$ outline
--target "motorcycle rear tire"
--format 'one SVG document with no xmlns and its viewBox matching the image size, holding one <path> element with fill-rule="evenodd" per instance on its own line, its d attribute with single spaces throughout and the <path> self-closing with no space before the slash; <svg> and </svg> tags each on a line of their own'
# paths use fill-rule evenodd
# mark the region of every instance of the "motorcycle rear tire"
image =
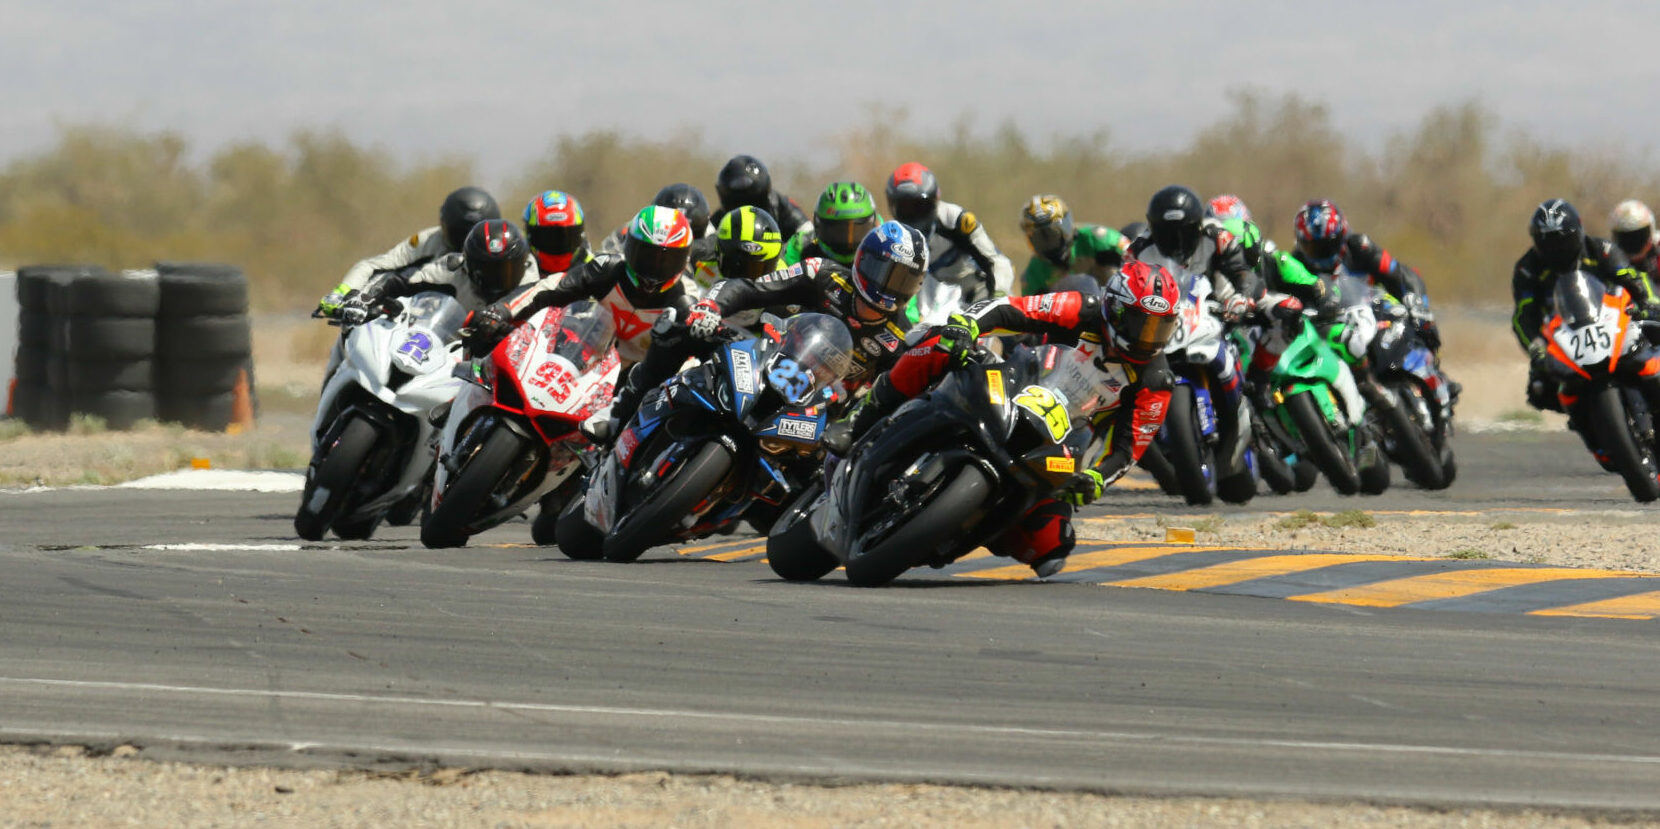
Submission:
<svg viewBox="0 0 1660 829">
<path fill-rule="evenodd" d="M 814 485 L 807 490 L 788 507 L 774 524 L 766 543 L 767 561 L 774 573 L 786 581 L 799 582 L 816 581 L 834 570 L 840 562 L 819 544 L 809 519 L 809 509 L 822 493 L 822 485 Z"/>
<path fill-rule="evenodd" d="M 1359 492 L 1361 484 L 1358 471 L 1334 438 L 1318 405 L 1312 398 L 1312 392 L 1302 391 L 1287 397 L 1283 403 L 1304 444 L 1308 448 L 1309 459 L 1323 473 L 1336 491 L 1344 495 L 1353 495 Z"/>
<path fill-rule="evenodd" d="M 696 453 L 670 472 L 645 499 L 628 510 L 629 519 L 607 537 L 604 547 L 605 560 L 615 562 L 633 562 L 648 549 L 666 538 L 669 529 L 674 527 L 718 486 L 731 468 L 733 457 L 726 447 L 715 441 L 708 441 Z"/>
<path fill-rule="evenodd" d="M 1207 506 L 1213 502 L 1210 476 L 1215 474 L 1214 459 L 1201 431 L 1193 387 L 1177 383 L 1171 391 L 1164 428 L 1168 437 L 1169 458 L 1181 487 L 1181 493 L 1190 506 Z"/>
<path fill-rule="evenodd" d="M 378 437 L 378 432 L 372 424 L 354 415 L 343 427 L 338 438 L 308 477 L 294 521 L 295 532 L 300 538 L 310 541 L 320 541 L 342 512 Z M 318 487 L 327 488 L 328 496 L 316 510 L 308 508 Z"/>
<path fill-rule="evenodd" d="M 587 521 L 584 512 L 584 500 L 579 494 L 564 504 L 555 521 L 555 541 L 562 554 L 573 560 L 598 560 L 603 558 L 605 534 Z"/>
<path fill-rule="evenodd" d="M 979 511 L 992 492 L 990 482 L 983 471 L 973 464 L 966 464 L 957 471 L 954 478 L 940 487 L 933 499 L 878 545 L 846 564 L 847 581 L 855 586 L 873 587 L 887 584 L 910 568 L 923 562 L 943 538 L 955 539 L 979 519 Z"/>
<path fill-rule="evenodd" d="M 465 460 L 452 479 L 441 501 L 422 519 L 421 542 L 426 548 L 452 548 L 466 545 L 471 536 L 466 527 L 478 518 L 516 459 L 530 451 L 526 441 L 509 428 L 495 428 L 483 441 L 477 450 Z"/>
<path fill-rule="evenodd" d="M 1646 503 L 1660 499 L 1660 481 L 1657 481 L 1653 454 L 1634 437 L 1627 409 L 1618 386 L 1609 386 L 1581 400 L 1586 426 L 1610 459 L 1611 465 L 1620 472 L 1633 498 L 1639 502 Z"/>
<path fill-rule="evenodd" d="M 332 529 L 337 536 L 344 540 L 366 540 L 371 538 L 383 519 L 384 515 L 373 515 L 351 519 L 343 518 L 335 521 Z"/>
<path fill-rule="evenodd" d="M 1408 480 L 1426 490 L 1437 490 L 1446 488 L 1450 481 L 1445 481 L 1439 455 L 1429 437 L 1429 430 L 1433 428 L 1432 424 L 1421 423 L 1407 408 L 1406 401 L 1417 394 L 1416 390 L 1404 384 L 1395 384 L 1390 388 L 1399 402 L 1383 411 L 1385 424 L 1391 435 L 1395 449 L 1395 459 Z"/>
<path fill-rule="evenodd" d="M 1270 446 L 1271 441 L 1263 438 L 1254 443 L 1255 457 L 1259 473 L 1262 479 L 1276 495 L 1284 495 L 1295 491 L 1297 483 L 1297 476 L 1291 464 L 1287 463 L 1276 446 Z"/>
</svg>

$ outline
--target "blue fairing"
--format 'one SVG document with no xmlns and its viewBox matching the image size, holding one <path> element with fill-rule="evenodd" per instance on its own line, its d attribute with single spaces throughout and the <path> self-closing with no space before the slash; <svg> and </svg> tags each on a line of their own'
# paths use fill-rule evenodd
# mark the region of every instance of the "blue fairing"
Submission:
<svg viewBox="0 0 1660 829">
<path fill-rule="evenodd" d="M 727 374 L 727 379 L 733 394 L 735 416 L 741 420 L 746 416 L 758 397 L 762 387 L 760 360 L 756 352 L 758 340 L 751 339 L 725 345 L 721 350 L 719 359 Z"/>
<path fill-rule="evenodd" d="M 813 445 L 817 443 L 827 425 L 828 415 L 823 407 L 790 407 L 782 410 L 765 425 L 754 433 L 759 438 L 770 437 L 807 445 Z"/>
</svg>

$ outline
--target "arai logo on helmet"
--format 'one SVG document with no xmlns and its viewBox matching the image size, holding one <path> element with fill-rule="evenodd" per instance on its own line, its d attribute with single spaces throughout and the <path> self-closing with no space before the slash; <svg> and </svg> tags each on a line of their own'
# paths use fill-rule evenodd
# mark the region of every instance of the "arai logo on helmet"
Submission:
<svg viewBox="0 0 1660 829">
<path fill-rule="evenodd" d="M 1149 295 L 1141 298 L 1138 303 L 1143 309 L 1150 313 L 1161 315 L 1169 312 L 1171 308 L 1171 304 L 1165 298 L 1155 295 Z"/>
</svg>

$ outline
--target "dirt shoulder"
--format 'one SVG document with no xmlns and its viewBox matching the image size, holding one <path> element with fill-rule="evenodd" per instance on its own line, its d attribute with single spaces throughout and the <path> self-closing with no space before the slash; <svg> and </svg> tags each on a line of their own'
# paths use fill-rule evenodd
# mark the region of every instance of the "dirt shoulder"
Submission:
<svg viewBox="0 0 1660 829">
<path fill-rule="evenodd" d="M 126 746 L 105 757 L 89 757 L 79 748 L 0 747 L 0 826 L 116 825 L 202 827 L 256 824 L 282 826 L 512 826 L 545 827 L 647 826 L 912 827 L 1082 826 L 1582 827 L 1614 825 L 1609 817 L 1526 810 L 1431 809 L 1218 798 L 1150 798 L 918 785 L 862 785 L 839 787 L 763 783 L 718 776 L 627 775 L 621 776 L 556 776 L 452 770 L 387 774 L 352 771 L 304 771 L 152 762 Z"/>
</svg>

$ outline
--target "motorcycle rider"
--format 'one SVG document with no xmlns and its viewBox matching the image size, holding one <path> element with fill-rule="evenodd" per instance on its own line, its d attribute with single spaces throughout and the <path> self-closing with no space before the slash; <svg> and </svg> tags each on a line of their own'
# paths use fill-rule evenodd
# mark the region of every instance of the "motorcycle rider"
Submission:
<svg viewBox="0 0 1660 829">
<path fill-rule="evenodd" d="M 1015 528 L 987 545 L 992 552 L 1029 564 L 1040 578 L 1060 572 L 1075 543 L 1071 519 L 1074 508 L 1094 502 L 1141 457 L 1163 425 L 1174 381 L 1163 352 L 1179 322 L 1177 306 L 1182 294 L 1175 277 L 1162 266 L 1129 259 L 1107 287 L 1104 296 L 1070 292 L 985 301 L 934 330 L 928 339 L 906 353 L 872 386 L 871 393 L 825 442 L 838 454 L 905 401 L 931 388 L 948 371 L 963 364 L 979 335 L 1029 332 L 1073 339 L 1119 392 L 1119 405 L 1095 416 L 1095 440 L 1106 442 L 1106 450 L 1094 467 L 1078 472 L 1053 495 L 1036 503 Z"/>
<path fill-rule="evenodd" d="M 1369 283 L 1380 286 L 1407 307 L 1418 327 L 1418 333 L 1432 352 L 1440 353 L 1440 335 L 1429 306 L 1425 283 L 1417 270 L 1400 261 L 1365 234 L 1351 232 L 1346 218 L 1333 202 L 1324 199 L 1308 201 L 1294 217 L 1295 256 L 1310 272 L 1327 277 L 1334 275 L 1340 267 L 1352 275 L 1365 277 Z"/>
<path fill-rule="evenodd" d="M 361 292 L 375 275 L 392 271 L 411 270 L 444 255 L 460 252 L 469 233 L 480 221 L 501 218 L 499 207 L 491 195 L 479 187 L 466 186 L 453 191 L 444 199 L 439 211 L 440 225 L 417 232 L 385 253 L 362 260 L 351 267 L 336 287 L 319 301 L 318 310 L 321 316 L 334 317 L 346 300 Z"/>
<path fill-rule="evenodd" d="M 1656 229 L 1655 215 L 1649 206 L 1639 200 L 1626 200 L 1618 204 L 1612 212 L 1610 219 L 1612 240 L 1626 256 L 1652 294 L 1654 281 L 1660 277 L 1660 246 L 1655 245 L 1660 236 L 1660 230 Z"/>
<path fill-rule="evenodd" d="M 1031 198 L 1021 209 L 1020 224 L 1033 253 L 1022 274 L 1022 294 L 1030 296 L 1051 291 L 1055 283 L 1072 272 L 1088 273 L 1105 285 L 1122 265 L 1130 241 L 1114 228 L 1093 224 L 1074 225 L 1074 219 L 1065 202 L 1055 195 L 1038 195 Z"/>
<path fill-rule="evenodd" d="M 781 265 L 783 248 L 780 231 L 774 218 L 764 210 L 746 205 L 725 214 L 722 218 L 716 238 L 717 252 L 714 260 L 698 264 L 696 278 L 700 284 L 712 285 L 724 279 L 754 280 L 775 272 Z M 751 309 L 735 313 L 726 320 L 730 325 L 753 332 L 761 319 L 761 309 Z"/>
<path fill-rule="evenodd" d="M 557 190 L 549 190 L 530 200 L 524 209 L 523 220 L 525 233 L 541 273 L 547 275 L 565 272 L 573 266 L 593 258 L 586 235 L 584 214 L 581 205 L 573 196 Z"/>
<path fill-rule="evenodd" d="M 1607 284 L 1624 288 L 1632 299 L 1634 316 L 1660 319 L 1660 297 L 1656 297 L 1650 282 L 1630 264 L 1620 247 L 1609 241 L 1586 235 L 1578 211 L 1564 199 L 1550 199 L 1538 205 L 1528 224 L 1532 245 L 1514 266 L 1512 285 L 1514 303 L 1513 332 L 1531 362 L 1526 395 L 1529 405 L 1537 409 L 1563 411 L 1559 397 L 1560 385 L 1549 372 L 1549 344 L 1541 334 L 1558 275 L 1582 268 L 1592 272 Z M 1645 396 L 1660 402 L 1660 396 L 1649 394 L 1652 383 L 1643 384 Z M 1592 445 L 1593 453 L 1601 451 Z"/>
<path fill-rule="evenodd" d="M 961 285 L 964 305 L 1005 295 L 1014 287 L 1014 273 L 1009 259 L 1001 253 L 975 215 L 956 204 L 940 200 L 937 178 L 931 170 L 918 162 L 908 162 L 896 168 L 886 182 L 886 197 L 891 218 L 922 232 L 930 247 L 930 273 L 941 282 Z"/>
<path fill-rule="evenodd" d="M 1270 408 L 1268 378 L 1280 355 L 1300 330 L 1303 308 L 1321 308 L 1329 298 L 1323 282 L 1287 252 L 1262 234 L 1246 204 L 1237 196 L 1229 194 L 1211 198 L 1208 208 L 1211 215 L 1222 222 L 1224 228 L 1237 239 L 1247 264 L 1263 281 L 1264 293 L 1256 304 L 1255 314 L 1246 317 L 1261 325 L 1245 375 L 1246 388 L 1262 411 Z"/>
<path fill-rule="evenodd" d="M 677 183 L 660 188 L 650 204 L 676 209 L 684 213 L 694 232 L 689 257 L 688 273 L 695 279 L 698 265 L 712 261 L 715 256 L 715 229 L 709 218 L 710 212 L 709 204 L 701 190 L 689 184 Z M 631 221 L 606 236 L 600 247 L 600 252 L 618 256 L 622 256 Z M 709 283 L 699 282 L 700 287 L 706 288 Z"/>
<path fill-rule="evenodd" d="M 810 225 L 802 228 L 789 238 L 783 254 L 784 264 L 792 264 L 811 258 L 826 258 L 849 267 L 862 239 L 882 221 L 873 197 L 868 190 L 854 181 L 837 181 L 827 186 L 818 199 Z"/>
<path fill-rule="evenodd" d="M 643 208 L 630 224 L 622 256 L 602 254 L 569 270 L 557 280 L 546 280 L 505 302 L 498 302 L 470 315 L 466 324 L 471 333 L 469 348 L 476 353 L 505 337 L 513 322 L 527 318 L 543 308 L 566 306 L 581 299 L 593 299 L 612 316 L 619 355 L 626 366 L 641 360 L 650 344 L 653 323 L 669 309 L 687 310 L 697 297 L 697 286 L 685 275 L 693 233 L 685 215 L 676 209 L 653 205 Z"/>
<path fill-rule="evenodd" d="M 1241 242 L 1217 219 L 1207 215 L 1207 206 L 1191 188 L 1173 184 L 1154 193 L 1146 211 L 1147 232 L 1131 241 L 1128 256 L 1166 269 L 1186 286 L 1186 274 L 1208 277 L 1224 323 L 1239 323 L 1252 312 L 1263 295 L 1263 282 L 1248 264 Z M 1218 394 L 1217 416 L 1219 473 L 1224 476 L 1237 473 L 1236 465 L 1243 462 L 1244 437 L 1249 415 L 1244 408 L 1241 368 L 1234 349 L 1223 344 L 1206 369 L 1215 382 L 1212 392 Z"/>
<path fill-rule="evenodd" d="M 729 160 L 718 173 L 716 187 L 720 205 L 711 218 L 717 225 L 725 214 L 741 206 L 747 205 L 767 211 L 776 220 L 785 239 L 789 238 L 808 223 L 808 216 L 794 200 L 773 189 L 769 171 L 760 160 L 752 156 L 740 154 Z"/>
</svg>

